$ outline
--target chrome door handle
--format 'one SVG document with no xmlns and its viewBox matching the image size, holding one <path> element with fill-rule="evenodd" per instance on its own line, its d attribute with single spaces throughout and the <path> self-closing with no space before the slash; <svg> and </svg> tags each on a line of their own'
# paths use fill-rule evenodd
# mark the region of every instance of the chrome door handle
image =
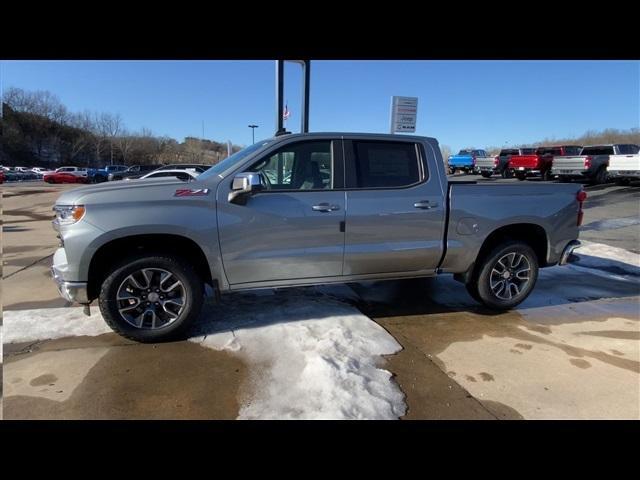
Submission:
<svg viewBox="0 0 640 480">
<path fill-rule="evenodd" d="M 425 209 L 430 209 L 436 207 L 437 207 L 437 203 L 432 203 L 428 201 L 422 201 L 414 203 L 414 207 L 416 208 Z"/>
<path fill-rule="evenodd" d="M 340 209 L 340 205 L 332 205 L 328 203 L 321 203 L 317 205 L 313 205 L 312 208 L 314 211 L 325 212 L 335 211 Z"/>
</svg>

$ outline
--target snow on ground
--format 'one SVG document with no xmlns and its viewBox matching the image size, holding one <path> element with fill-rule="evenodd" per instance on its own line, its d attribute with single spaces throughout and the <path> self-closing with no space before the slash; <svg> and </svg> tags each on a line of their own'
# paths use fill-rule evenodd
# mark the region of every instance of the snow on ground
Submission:
<svg viewBox="0 0 640 480">
<path fill-rule="evenodd" d="M 640 254 L 635 253 L 627 250 L 599 243 L 582 241 L 583 245 L 573 252 L 579 257 L 578 263 L 568 264 L 572 267 L 579 266 L 596 269 L 604 267 L 605 268 L 616 267 L 620 269 L 622 273 L 628 273 L 634 275 L 640 275 Z"/>
<path fill-rule="evenodd" d="M 377 368 L 381 356 L 395 353 L 402 348 L 384 329 L 354 308 L 311 290 L 300 291 L 281 291 L 271 295 L 233 294 L 216 307 L 213 317 L 223 316 L 225 320 L 213 321 L 202 326 L 211 333 L 192 340 L 210 348 L 235 351 L 254 367 L 250 391 L 242 400 L 240 419 L 394 419 L 405 414 L 404 395 L 392 380 L 390 372 Z"/>
<path fill-rule="evenodd" d="M 70 308 L 51 308 L 11 311 L 4 311 L 3 344 L 27 342 L 76 336 L 95 336 L 113 331 L 107 326 L 97 308 L 93 308 L 91 317 L 84 316 L 82 307 L 74 307 Z"/>
<path fill-rule="evenodd" d="M 230 351 L 248 361 L 251 378 L 241 399 L 240 418 L 310 419 L 396 419 L 405 413 L 404 396 L 388 371 L 378 368 L 382 356 L 395 353 L 402 348 L 384 329 L 354 308 L 329 296 L 336 289 L 302 289 L 276 292 L 271 290 L 225 296 L 221 305 L 205 307 L 194 341 L 207 348 Z M 83 335 L 92 336 L 110 332 L 97 308 L 92 309 L 93 315 L 87 318 L 79 307 L 4 312 L 5 343 L 24 342 Z"/>
</svg>

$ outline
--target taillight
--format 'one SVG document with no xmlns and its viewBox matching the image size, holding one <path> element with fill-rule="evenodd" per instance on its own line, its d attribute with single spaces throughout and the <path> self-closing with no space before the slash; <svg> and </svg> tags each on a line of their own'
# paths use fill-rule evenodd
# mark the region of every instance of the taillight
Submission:
<svg viewBox="0 0 640 480">
<path fill-rule="evenodd" d="M 592 158 L 591 156 L 587 156 L 584 161 L 584 165 L 585 169 L 587 169 L 591 168 L 591 164 Z"/>
<path fill-rule="evenodd" d="M 583 211 L 583 204 L 587 197 L 587 193 L 583 190 L 582 189 L 576 193 L 576 200 L 578 201 L 579 205 L 577 220 L 577 226 L 581 226 L 583 219 L 584 212 Z"/>
<path fill-rule="evenodd" d="M 497 167 L 499 164 L 499 156 L 496 156 L 494 159 L 494 167 Z"/>
</svg>

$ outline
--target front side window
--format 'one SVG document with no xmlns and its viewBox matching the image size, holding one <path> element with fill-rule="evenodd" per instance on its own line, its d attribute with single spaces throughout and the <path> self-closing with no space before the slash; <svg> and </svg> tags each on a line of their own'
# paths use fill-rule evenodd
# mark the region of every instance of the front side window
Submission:
<svg viewBox="0 0 640 480">
<path fill-rule="evenodd" d="M 331 145 L 331 140 L 301 142 L 285 146 L 253 165 L 249 170 L 263 173 L 269 190 L 318 190 L 331 189 L 333 184 L 333 165 Z"/>
<path fill-rule="evenodd" d="M 416 144 L 407 142 L 365 141 L 353 141 L 355 160 L 356 185 L 350 187 L 363 188 L 393 188 L 409 186 L 421 182 L 421 171 L 419 167 Z"/>
</svg>

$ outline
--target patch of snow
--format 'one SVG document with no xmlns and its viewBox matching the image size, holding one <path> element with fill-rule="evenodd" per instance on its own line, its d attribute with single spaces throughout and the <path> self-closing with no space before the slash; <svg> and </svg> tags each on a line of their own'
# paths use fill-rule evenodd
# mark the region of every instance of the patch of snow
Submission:
<svg viewBox="0 0 640 480">
<path fill-rule="evenodd" d="M 581 227 L 581 231 L 589 231 L 594 230 L 599 231 L 616 229 L 623 228 L 631 226 L 640 225 L 640 218 L 637 216 L 629 216 L 631 217 L 626 217 L 611 219 L 600 220 L 591 222 Z"/>
<path fill-rule="evenodd" d="M 590 269 L 603 271 L 616 275 L 621 276 L 626 274 L 640 276 L 640 254 L 635 253 L 624 249 L 599 243 L 583 241 L 583 245 L 574 251 L 578 258 L 577 262 L 569 264 L 570 268 L 578 268 L 582 267 Z"/>
<path fill-rule="evenodd" d="M 97 308 L 92 308 L 92 315 L 88 317 L 84 315 L 82 307 L 72 307 L 70 308 L 51 308 L 11 311 L 4 311 L 3 343 L 14 343 L 27 342 L 76 336 L 96 336 L 113 331 L 107 326 Z"/>
<path fill-rule="evenodd" d="M 233 294 L 223 298 L 223 304 L 214 308 L 213 316 L 222 319 L 202 326 L 206 334 L 192 340 L 210 348 L 234 351 L 254 367 L 249 394 L 243 399 L 239 419 L 396 419 L 405 414 L 404 396 L 388 371 L 378 368 L 381 356 L 398 352 L 402 348 L 388 332 L 353 307 L 317 294 L 314 289 L 301 292 L 294 291 L 278 292 L 272 296 L 258 296 Z"/>
</svg>

